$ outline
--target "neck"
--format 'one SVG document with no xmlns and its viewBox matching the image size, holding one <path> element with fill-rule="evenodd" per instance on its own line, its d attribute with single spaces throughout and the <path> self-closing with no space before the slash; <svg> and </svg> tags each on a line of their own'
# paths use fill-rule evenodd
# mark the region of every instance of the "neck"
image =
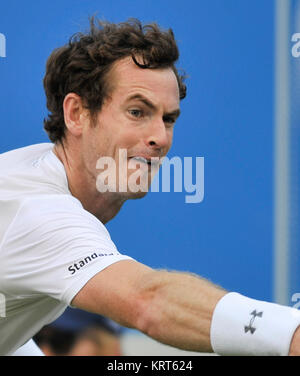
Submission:
<svg viewBox="0 0 300 376">
<path fill-rule="evenodd" d="M 55 154 L 63 164 L 66 172 L 69 189 L 72 195 L 78 199 L 86 210 L 95 216 L 104 224 L 113 219 L 120 210 L 126 199 L 114 193 L 106 192 L 101 194 L 96 188 L 96 179 L 84 166 L 78 159 L 78 155 L 73 159 L 72 154 L 63 144 L 56 144 L 53 150 Z"/>
</svg>

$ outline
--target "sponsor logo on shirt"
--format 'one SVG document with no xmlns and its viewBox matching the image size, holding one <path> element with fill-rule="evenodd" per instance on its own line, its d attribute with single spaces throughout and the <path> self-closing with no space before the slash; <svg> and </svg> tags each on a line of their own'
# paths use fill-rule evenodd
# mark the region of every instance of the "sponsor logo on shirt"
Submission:
<svg viewBox="0 0 300 376">
<path fill-rule="evenodd" d="M 111 256 L 115 254 L 113 252 L 109 253 L 100 253 L 94 252 L 94 253 L 88 256 L 81 260 L 80 260 L 73 264 L 68 267 L 68 270 L 71 274 L 72 275 L 91 262 L 100 257 Z"/>
</svg>

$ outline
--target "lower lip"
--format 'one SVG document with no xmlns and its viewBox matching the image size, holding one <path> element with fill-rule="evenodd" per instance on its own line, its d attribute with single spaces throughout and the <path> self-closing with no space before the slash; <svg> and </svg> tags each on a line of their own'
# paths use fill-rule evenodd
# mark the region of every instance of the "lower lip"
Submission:
<svg viewBox="0 0 300 376">
<path fill-rule="evenodd" d="M 134 160 L 138 163 L 144 164 L 149 166 L 152 164 L 149 165 L 146 161 L 134 158 L 135 157 L 130 158 Z"/>
<path fill-rule="evenodd" d="M 147 171 L 150 173 L 154 172 L 159 169 L 159 164 L 153 161 L 152 162 L 148 164 L 148 163 L 142 160 L 134 159 L 136 158 L 130 158 L 133 159 L 137 164 L 136 169 L 138 169 L 140 168 L 146 171 L 149 170 Z M 147 168 L 147 170 L 145 169 Z"/>
</svg>

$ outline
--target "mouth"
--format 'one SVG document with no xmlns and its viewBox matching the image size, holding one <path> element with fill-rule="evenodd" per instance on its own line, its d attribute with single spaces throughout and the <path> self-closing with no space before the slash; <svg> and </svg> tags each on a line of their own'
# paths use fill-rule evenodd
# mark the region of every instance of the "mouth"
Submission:
<svg viewBox="0 0 300 376">
<path fill-rule="evenodd" d="M 153 165 L 154 166 L 158 166 L 160 162 L 159 158 L 158 157 L 154 158 L 148 158 L 137 156 L 133 157 L 130 157 L 130 159 L 132 159 L 140 163 L 147 164 L 149 166 Z"/>
</svg>

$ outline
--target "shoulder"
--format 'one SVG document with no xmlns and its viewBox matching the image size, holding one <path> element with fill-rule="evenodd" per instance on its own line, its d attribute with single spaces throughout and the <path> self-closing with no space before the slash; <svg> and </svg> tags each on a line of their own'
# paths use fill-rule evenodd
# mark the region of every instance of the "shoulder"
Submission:
<svg viewBox="0 0 300 376">
<path fill-rule="evenodd" d="M 1 170 L 11 168 L 11 167 L 16 168 L 24 163 L 24 161 L 35 159 L 45 152 L 52 150 L 54 144 L 48 143 L 43 143 L 41 144 L 37 144 L 24 147 L 8 151 L 0 154 L 0 162 Z"/>
<path fill-rule="evenodd" d="M 62 239 L 67 239 L 71 240 L 75 237 L 84 237 L 88 238 L 95 237 L 110 240 L 110 236 L 105 226 L 93 215 L 85 210 L 78 199 L 70 195 L 58 194 L 45 195 L 30 197 L 23 200 L 9 230 L 8 237 L 22 240 L 23 242 L 27 239 L 36 239 L 40 241 L 47 239 L 52 241 Z"/>
</svg>

